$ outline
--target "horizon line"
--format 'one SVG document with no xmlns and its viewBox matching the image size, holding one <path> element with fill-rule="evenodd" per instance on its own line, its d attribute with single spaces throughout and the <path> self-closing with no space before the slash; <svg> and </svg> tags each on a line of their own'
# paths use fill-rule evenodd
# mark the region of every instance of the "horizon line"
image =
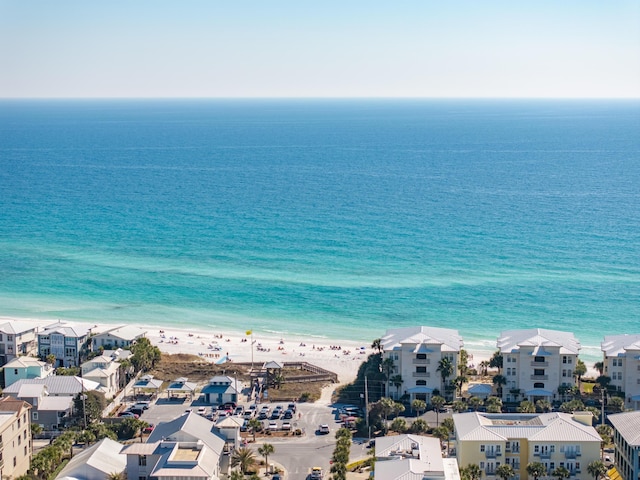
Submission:
<svg viewBox="0 0 640 480">
<path fill-rule="evenodd" d="M 640 100 L 640 96 L 619 97 L 615 96 L 589 97 L 534 96 L 477 96 L 441 96 L 436 97 L 422 96 L 147 96 L 50 96 L 26 96 L 6 97 L 0 96 L 0 101 L 13 100 Z"/>
</svg>

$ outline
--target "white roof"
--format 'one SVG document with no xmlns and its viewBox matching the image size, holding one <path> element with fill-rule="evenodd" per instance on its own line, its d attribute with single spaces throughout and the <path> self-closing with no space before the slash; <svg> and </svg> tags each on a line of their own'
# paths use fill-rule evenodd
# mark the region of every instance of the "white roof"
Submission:
<svg viewBox="0 0 640 480">
<path fill-rule="evenodd" d="M 71 478 L 81 480 L 104 480 L 109 474 L 123 472 L 126 467 L 126 455 L 120 453 L 123 446 L 119 443 L 108 438 L 104 438 L 92 446 L 75 455 L 63 469 L 56 478 L 58 480 L 65 478 Z"/>
<path fill-rule="evenodd" d="M 39 412 L 46 411 L 66 411 L 71 409 L 73 404 L 73 396 L 48 396 L 41 399 L 38 405 L 37 409 Z"/>
<path fill-rule="evenodd" d="M 375 473 L 375 480 L 422 480 L 426 478 L 450 478 L 445 474 L 451 470 L 445 467 L 440 447 L 440 441 L 436 438 L 417 435 L 398 435 L 394 436 L 377 437 L 376 442 L 376 455 L 377 459 Z"/>
<path fill-rule="evenodd" d="M 179 441 L 194 441 L 201 440 L 213 453 L 219 457 L 222 453 L 225 441 L 212 431 L 214 423 L 195 413 L 191 412 L 179 417 L 169 422 L 158 424 L 147 440 L 148 444 L 165 439 Z"/>
<path fill-rule="evenodd" d="M 22 322 L 13 321 L 0 324 L 0 332 L 8 334 L 18 335 L 22 333 L 36 330 L 37 326 L 32 323 L 28 322 Z"/>
<path fill-rule="evenodd" d="M 17 396 L 19 398 L 38 398 L 42 395 L 48 395 L 48 390 L 46 385 L 42 384 L 26 384 L 20 386 Z"/>
<path fill-rule="evenodd" d="M 540 355 L 551 354 L 550 350 L 555 350 L 559 349 L 559 353 L 564 354 L 578 354 L 581 347 L 579 342 L 571 332 L 567 332 L 543 329 L 529 329 L 525 330 L 513 330 L 503 331 L 497 341 L 497 346 L 501 353 L 510 353 L 519 351 L 521 347 L 534 347 L 534 355 Z"/>
<path fill-rule="evenodd" d="M 29 379 L 22 379 L 6 387 L 3 391 L 3 393 L 14 396 L 18 393 L 23 385 L 33 384 L 46 385 L 50 395 L 74 395 L 83 391 L 96 390 L 100 387 L 100 383 L 74 376 L 57 376 L 53 375 L 45 378 Z"/>
<path fill-rule="evenodd" d="M 619 335 L 604 336 L 604 340 L 601 344 L 601 349 L 607 357 L 624 356 L 627 350 L 633 350 L 635 351 L 640 350 L 640 334 L 623 334 Z"/>
<path fill-rule="evenodd" d="M 463 348 L 463 341 L 457 330 L 443 328 L 422 326 L 408 327 L 387 330 L 385 336 L 381 338 L 381 345 L 386 352 L 395 348 L 400 348 L 402 344 L 425 345 L 439 345 L 441 351 L 458 352 Z"/>
<path fill-rule="evenodd" d="M 60 333 L 66 337 L 73 338 L 81 338 L 86 336 L 89 332 L 90 328 L 84 325 L 76 324 L 69 324 L 59 321 L 57 322 L 46 326 L 44 330 L 38 333 L 38 335 L 49 335 L 55 333 Z"/>
<path fill-rule="evenodd" d="M 587 441 L 600 442 L 601 438 L 595 429 L 576 420 L 569 414 L 555 412 L 540 414 L 492 414 L 476 412 L 454 414 L 453 417 L 458 440 L 489 441 L 505 441 L 509 439 L 527 439 L 533 441 L 575 441 L 582 442 Z"/>
<path fill-rule="evenodd" d="M 96 337 L 109 336 L 128 341 L 132 341 L 138 338 L 146 336 L 148 330 L 132 325 L 123 325 L 117 327 L 106 330 L 96 335 Z"/>
<path fill-rule="evenodd" d="M 621 413 L 608 415 L 607 417 L 611 422 L 615 430 L 617 430 L 628 444 L 634 446 L 640 446 L 640 411 L 630 411 Z"/>
<path fill-rule="evenodd" d="M 20 356 L 22 357 L 17 357 L 13 359 L 4 365 L 4 368 L 26 368 L 35 366 L 46 367 L 47 363 L 39 360 L 38 358 L 27 356 Z"/>
</svg>

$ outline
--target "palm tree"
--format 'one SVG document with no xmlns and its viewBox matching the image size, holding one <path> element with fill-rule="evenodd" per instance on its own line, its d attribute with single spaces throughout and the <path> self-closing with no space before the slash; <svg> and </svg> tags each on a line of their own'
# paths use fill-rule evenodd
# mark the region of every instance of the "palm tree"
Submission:
<svg viewBox="0 0 640 480">
<path fill-rule="evenodd" d="M 465 471 L 464 474 L 468 479 L 469 480 L 480 480 L 480 479 L 482 475 L 482 471 L 479 466 L 480 465 L 475 464 L 471 464 L 464 468 Z"/>
<path fill-rule="evenodd" d="M 581 383 L 581 380 L 582 376 L 586 374 L 587 370 L 586 366 L 582 360 L 578 359 L 573 373 L 576 377 L 578 385 L 578 387 Z"/>
<path fill-rule="evenodd" d="M 601 360 L 600 362 L 596 362 L 594 365 L 594 369 L 595 369 L 600 373 L 598 374 L 603 375 L 604 371 L 604 364 Z"/>
<path fill-rule="evenodd" d="M 371 347 L 373 350 L 377 350 L 377 352 L 381 354 L 383 350 L 382 344 L 380 338 L 376 338 L 378 339 L 373 340 Z"/>
<path fill-rule="evenodd" d="M 440 410 L 446 402 L 446 401 L 443 397 L 435 395 L 437 396 L 431 396 L 431 404 L 436 413 L 436 417 L 437 421 L 436 424 L 439 425 L 439 412 Z"/>
<path fill-rule="evenodd" d="M 534 404 L 530 401 L 526 400 L 523 400 L 519 405 L 516 410 L 520 413 L 535 413 L 536 409 Z"/>
<path fill-rule="evenodd" d="M 449 437 L 449 431 L 446 427 L 440 426 L 438 426 L 438 427 L 434 429 L 432 433 L 434 437 L 439 439 L 441 443 L 445 441 L 448 441 Z"/>
<path fill-rule="evenodd" d="M 239 467 L 240 471 L 243 475 L 247 473 L 248 469 L 255 464 L 255 457 L 254 453 L 251 449 L 242 447 L 235 450 L 231 458 L 231 467 Z"/>
<path fill-rule="evenodd" d="M 488 372 L 489 365 L 489 361 L 485 360 L 484 360 L 479 363 L 480 372 L 479 372 L 481 376 L 487 376 Z"/>
<path fill-rule="evenodd" d="M 494 353 L 489 361 L 489 367 L 492 368 L 497 368 L 499 372 L 502 370 L 503 366 L 503 357 L 499 350 Z"/>
<path fill-rule="evenodd" d="M 253 417 L 247 422 L 247 427 L 252 430 L 251 431 L 253 435 L 253 441 L 255 444 L 256 438 L 256 432 L 259 431 L 262 426 L 262 423 L 257 418 Z"/>
<path fill-rule="evenodd" d="M 231 472 L 230 477 L 229 475 L 230 480 L 244 480 L 244 476 L 242 473 L 235 470 Z"/>
<path fill-rule="evenodd" d="M 601 438 L 601 455 L 602 457 L 604 447 L 608 444 L 612 442 L 612 438 L 613 430 L 609 425 L 601 424 L 596 427 L 596 431 L 597 431 Z"/>
<path fill-rule="evenodd" d="M 461 413 L 467 410 L 467 405 L 463 402 L 461 400 L 457 400 L 453 402 L 452 407 L 453 411 L 457 413 Z"/>
<path fill-rule="evenodd" d="M 468 383 L 469 380 L 467 376 L 462 375 L 458 375 L 453 381 L 453 382 L 458 390 L 460 398 L 462 395 L 462 390 L 464 383 Z"/>
<path fill-rule="evenodd" d="M 546 475 L 546 469 L 545 465 L 539 462 L 532 462 L 527 465 L 526 470 L 527 474 L 537 480 L 542 476 Z"/>
<path fill-rule="evenodd" d="M 112 472 L 107 475 L 107 480 L 126 480 L 126 474 L 123 472 Z"/>
<path fill-rule="evenodd" d="M 416 433 L 423 433 L 427 431 L 428 429 L 428 425 L 424 419 L 420 418 L 417 418 L 413 423 L 410 428 L 411 432 Z"/>
<path fill-rule="evenodd" d="M 558 480 L 564 480 L 569 479 L 571 475 L 570 471 L 563 466 L 558 466 L 560 467 L 555 468 L 551 474 L 554 477 Z"/>
<path fill-rule="evenodd" d="M 400 433 L 404 433 L 407 429 L 407 423 L 405 419 L 401 417 L 399 417 L 394 419 L 390 426 L 390 430 L 393 431 Z"/>
<path fill-rule="evenodd" d="M 382 362 L 381 367 L 384 374 L 384 380 L 386 384 L 385 393 L 389 394 L 388 393 L 388 383 L 391 377 L 391 374 L 394 370 L 395 365 L 393 358 L 385 358 Z"/>
<path fill-rule="evenodd" d="M 448 453 L 450 449 L 449 446 L 449 440 L 453 434 L 455 430 L 455 425 L 453 419 L 454 418 L 448 417 L 444 419 L 443 420 L 441 427 L 446 428 L 449 433 L 449 435 L 447 438 L 447 451 Z"/>
<path fill-rule="evenodd" d="M 445 385 L 448 377 L 452 375 L 454 371 L 454 367 L 451 361 L 448 357 L 444 357 L 438 362 L 438 366 L 436 370 L 438 372 L 440 372 L 442 380 L 442 385 Z"/>
<path fill-rule="evenodd" d="M 499 397 L 502 398 L 503 388 L 503 386 L 507 384 L 507 378 L 500 374 L 498 374 L 493 377 L 492 382 L 497 388 L 497 392 Z"/>
<path fill-rule="evenodd" d="M 535 405 L 536 411 L 538 411 L 544 413 L 550 412 L 552 410 L 552 406 L 550 402 L 548 400 L 544 399 L 539 399 L 541 400 L 536 401 Z"/>
<path fill-rule="evenodd" d="M 597 460 L 590 463 L 587 467 L 587 472 L 591 475 L 597 480 L 602 476 L 606 475 L 607 468 L 601 460 Z"/>
<path fill-rule="evenodd" d="M 268 443 L 264 443 L 261 447 L 258 448 L 258 453 L 265 458 L 265 471 L 268 472 L 268 456 L 274 453 L 275 449 L 273 445 Z"/>
<path fill-rule="evenodd" d="M 401 375 L 394 375 L 390 380 L 392 384 L 396 387 L 397 392 L 396 393 L 396 400 L 399 396 L 399 390 L 403 382 L 403 379 Z"/>
<path fill-rule="evenodd" d="M 412 409 L 416 411 L 416 417 L 422 412 L 426 410 L 426 403 L 424 400 L 418 399 L 414 399 L 411 405 Z"/>
<path fill-rule="evenodd" d="M 614 397 L 609 400 L 607 405 L 609 410 L 610 411 L 615 413 L 622 412 L 624 409 L 624 401 L 622 398 L 618 397 Z"/>
<path fill-rule="evenodd" d="M 503 480 L 509 480 L 509 478 L 511 478 L 515 476 L 515 472 L 513 468 L 510 464 L 502 464 L 497 467 L 495 472 L 497 476 L 501 478 Z"/>
<path fill-rule="evenodd" d="M 387 397 L 384 397 L 377 402 L 380 408 L 381 413 L 383 414 L 385 427 L 386 426 L 388 417 L 394 410 L 394 404 L 393 400 Z"/>
<path fill-rule="evenodd" d="M 469 407 L 476 411 L 484 404 L 484 402 L 481 398 L 476 396 L 473 396 L 468 399 L 467 403 Z"/>
<path fill-rule="evenodd" d="M 500 413 L 502 410 L 503 403 L 501 399 L 497 397 L 489 397 L 485 403 L 487 410 L 488 413 Z"/>
</svg>

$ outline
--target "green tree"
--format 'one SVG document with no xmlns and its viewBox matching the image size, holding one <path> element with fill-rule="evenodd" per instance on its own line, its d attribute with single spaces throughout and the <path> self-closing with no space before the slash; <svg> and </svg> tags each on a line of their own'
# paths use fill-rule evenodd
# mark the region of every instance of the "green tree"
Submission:
<svg viewBox="0 0 640 480">
<path fill-rule="evenodd" d="M 268 457 L 275 452 L 275 449 L 273 445 L 268 443 L 264 443 L 261 447 L 258 448 L 258 453 L 265 458 L 265 471 L 268 471 Z"/>
<path fill-rule="evenodd" d="M 400 397 L 399 396 L 399 390 L 401 386 L 403 383 L 403 379 L 401 375 L 395 375 L 391 377 L 390 382 L 395 386 L 396 390 L 396 398 Z"/>
<path fill-rule="evenodd" d="M 416 416 L 417 416 L 421 413 L 419 412 L 424 412 L 426 409 L 426 402 L 423 400 L 419 399 L 415 399 L 412 401 L 412 405 L 411 405 L 413 410 L 416 411 Z"/>
<path fill-rule="evenodd" d="M 466 411 L 467 410 L 467 406 L 464 402 L 460 400 L 457 400 L 453 402 L 452 407 L 453 411 L 457 413 L 461 413 Z"/>
<path fill-rule="evenodd" d="M 595 369 L 600 373 L 598 374 L 603 375 L 604 371 L 604 363 L 601 361 L 594 363 L 594 369 Z"/>
<path fill-rule="evenodd" d="M 502 410 L 503 403 L 501 399 L 497 397 L 489 397 L 485 403 L 487 410 L 488 413 L 500 413 Z"/>
<path fill-rule="evenodd" d="M 508 480 L 513 477 L 515 476 L 515 472 L 512 466 L 508 464 L 502 464 L 497 467 L 495 472 L 497 476 L 501 478 L 503 480 Z"/>
<path fill-rule="evenodd" d="M 376 338 L 378 339 L 373 340 L 371 347 L 372 349 L 377 351 L 377 353 L 382 354 L 383 350 L 382 343 L 380 338 Z"/>
<path fill-rule="evenodd" d="M 433 430 L 432 435 L 440 440 L 441 444 L 446 441 L 448 442 L 449 438 L 449 432 L 447 428 L 442 426 L 438 426 Z"/>
<path fill-rule="evenodd" d="M 489 367 L 492 368 L 497 368 L 499 372 L 500 371 L 502 370 L 503 366 L 503 357 L 499 350 L 494 353 L 489 361 Z"/>
<path fill-rule="evenodd" d="M 578 384 L 579 385 L 580 385 L 583 374 L 584 376 L 587 372 L 587 368 L 585 364 L 582 360 L 578 359 L 573 373 L 576 377 Z"/>
<path fill-rule="evenodd" d="M 467 403 L 468 407 L 476 411 L 484 404 L 484 402 L 480 397 L 474 396 L 472 396 L 468 399 Z"/>
<path fill-rule="evenodd" d="M 479 363 L 479 372 L 481 376 L 486 376 L 488 375 L 489 361 L 485 360 L 484 360 Z"/>
<path fill-rule="evenodd" d="M 462 397 L 462 392 L 463 386 L 464 384 L 469 382 L 469 378 L 463 375 L 458 375 L 453 381 L 454 384 L 458 391 L 458 395 Z"/>
<path fill-rule="evenodd" d="M 616 413 L 624 411 L 624 401 L 622 398 L 618 397 L 614 397 L 609 400 L 607 405 L 608 409 L 609 412 Z"/>
<path fill-rule="evenodd" d="M 577 399 L 575 399 L 568 402 L 561 403 L 560 410 L 564 413 L 572 413 L 576 411 L 584 411 L 585 407 L 583 402 Z"/>
<path fill-rule="evenodd" d="M 541 399 L 535 402 L 535 408 L 537 412 L 546 413 L 551 411 L 552 410 L 552 406 L 550 402 L 545 399 Z"/>
<path fill-rule="evenodd" d="M 467 376 L 468 372 L 468 366 L 469 356 L 468 352 L 464 349 L 460 349 L 460 362 L 458 366 L 458 371 L 459 369 L 460 376 Z"/>
<path fill-rule="evenodd" d="M 606 475 L 607 468 L 602 461 L 597 460 L 588 464 L 587 468 L 587 472 L 594 477 L 595 480 L 597 480 L 601 477 Z"/>
<path fill-rule="evenodd" d="M 447 356 L 438 361 L 438 366 L 436 371 L 440 373 L 442 380 L 442 385 L 446 385 L 448 379 L 454 372 L 454 367 L 451 361 Z"/>
<path fill-rule="evenodd" d="M 530 462 L 526 467 L 526 471 L 529 476 L 534 478 L 534 480 L 538 480 L 542 476 L 546 475 L 546 468 L 543 463 L 537 462 Z"/>
<path fill-rule="evenodd" d="M 158 347 L 151 344 L 150 340 L 145 337 L 142 337 L 133 344 L 130 349 L 132 353 L 131 362 L 137 371 L 142 372 L 146 372 L 155 366 L 161 357 L 161 353 Z"/>
<path fill-rule="evenodd" d="M 606 446 L 612 442 L 613 431 L 611 426 L 605 424 L 601 424 L 596 427 L 596 431 L 597 431 L 601 438 L 601 455 L 602 457 L 603 450 Z"/>
<path fill-rule="evenodd" d="M 551 474 L 554 477 L 558 480 L 564 480 L 569 479 L 571 475 L 570 471 L 563 466 L 558 466 L 560 467 L 555 468 Z"/>
<path fill-rule="evenodd" d="M 56 362 L 56 356 L 52 354 L 48 354 L 45 358 L 45 362 L 53 366 Z"/>
<path fill-rule="evenodd" d="M 252 450 L 248 448 L 242 447 L 235 450 L 232 455 L 231 460 L 231 467 L 239 467 L 241 473 L 244 475 L 255 465 L 256 461 L 255 456 Z"/>
<path fill-rule="evenodd" d="M 503 386 L 507 384 L 507 378 L 500 374 L 498 374 L 493 377 L 492 382 L 497 388 L 497 390 L 498 396 L 502 398 L 503 394 Z"/>
<path fill-rule="evenodd" d="M 229 475 L 230 480 L 244 480 L 244 475 L 240 472 L 236 470 L 235 470 L 231 472 L 230 477 Z"/>
<path fill-rule="evenodd" d="M 260 430 L 262 426 L 262 423 L 257 418 L 253 417 L 252 416 L 247 423 L 247 428 L 251 430 L 253 436 L 253 440 L 254 444 L 256 440 L 256 432 Z"/>
<path fill-rule="evenodd" d="M 107 403 L 104 394 L 100 392 L 91 390 L 93 391 L 79 392 L 74 399 L 74 409 L 78 417 L 88 425 L 101 419 L 102 413 L 106 407 Z"/>
<path fill-rule="evenodd" d="M 482 475 L 482 471 L 479 466 L 480 465 L 475 464 L 471 464 L 466 467 L 460 469 L 461 478 L 464 480 L 480 480 Z"/>
<path fill-rule="evenodd" d="M 446 402 L 446 401 L 443 397 L 435 395 L 437 396 L 431 396 L 431 404 L 436 413 L 436 420 L 437 420 L 436 424 L 439 425 L 439 412 Z"/>
<path fill-rule="evenodd" d="M 404 433 L 407 429 L 407 423 L 405 419 L 401 417 L 398 417 L 393 420 L 390 426 L 390 430 L 393 431 L 400 433 Z"/>
<path fill-rule="evenodd" d="M 534 404 L 531 401 L 525 400 L 521 402 L 520 403 L 517 409 L 518 413 L 535 413 L 536 409 Z"/>
<path fill-rule="evenodd" d="M 428 429 L 428 425 L 424 419 L 420 418 L 417 418 L 412 424 L 410 430 L 413 433 L 420 434 L 426 432 Z"/>
</svg>

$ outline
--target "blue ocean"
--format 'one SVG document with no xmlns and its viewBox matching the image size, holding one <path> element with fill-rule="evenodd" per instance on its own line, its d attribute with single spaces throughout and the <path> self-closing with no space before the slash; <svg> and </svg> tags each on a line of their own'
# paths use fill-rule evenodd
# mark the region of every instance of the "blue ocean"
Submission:
<svg viewBox="0 0 640 480">
<path fill-rule="evenodd" d="M 573 331 L 583 345 L 583 357 L 596 361 L 603 334 L 640 333 L 640 101 L 470 100 L 0 100 L 0 316 L 218 329 L 370 341 L 396 326 L 429 325 L 459 329 L 469 350 L 494 350 L 497 335 L 504 329 L 540 327 Z"/>
</svg>

